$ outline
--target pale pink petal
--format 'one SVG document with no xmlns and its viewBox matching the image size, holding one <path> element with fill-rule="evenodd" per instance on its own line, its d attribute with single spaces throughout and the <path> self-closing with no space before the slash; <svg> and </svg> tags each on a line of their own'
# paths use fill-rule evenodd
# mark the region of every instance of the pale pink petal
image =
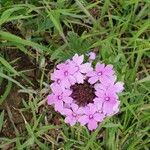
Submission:
<svg viewBox="0 0 150 150">
<path fill-rule="evenodd" d="M 96 76 L 92 76 L 94 77 L 90 77 L 88 81 L 90 84 L 93 84 L 97 82 L 98 81 L 98 77 Z"/>
<path fill-rule="evenodd" d="M 72 76 L 78 69 L 78 68 L 76 63 L 71 61 L 68 66 L 68 71 Z"/>
<path fill-rule="evenodd" d="M 103 113 L 95 113 L 94 116 L 94 120 L 99 121 L 97 122 L 102 122 L 105 116 Z"/>
<path fill-rule="evenodd" d="M 61 87 L 57 84 L 51 84 L 51 87 L 50 85 L 52 92 L 53 90 L 53 93 L 58 95 L 61 94 L 63 93 L 61 92 L 63 92 Z"/>
<path fill-rule="evenodd" d="M 72 115 L 72 110 L 70 109 L 65 108 L 64 110 L 63 108 L 63 111 L 64 115 L 69 116 L 67 115 Z"/>
<path fill-rule="evenodd" d="M 80 73 L 76 73 L 75 76 L 77 83 L 79 83 L 79 84 L 84 82 L 84 76 Z"/>
<path fill-rule="evenodd" d="M 75 54 L 73 57 L 73 61 L 79 65 L 83 62 L 84 58 L 84 55 L 78 56 L 78 54 Z"/>
<path fill-rule="evenodd" d="M 63 95 L 67 97 L 71 95 L 72 94 L 72 90 L 68 89 L 66 89 L 63 91 Z"/>
<path fill-rule="evenodd" d="M 102 110 L 102 106 L 103 102 L 100 98 L 96 98 L 92 101 L 94 101 L 94 103 L 96 106 L 98 110 L 98 111 Z"/>
<path fill-rule="evenodd" d="M 95 93 L 96 96 L 100 98 L 103 98 L 105 93 L 104 94 L 105 90 L 96 90 Z"/>
<path fill-rule="evenodd" d="M 69 77 L 69 81 L 71 85 L 75 84 L 76 82 L 76 80 L 74 76 L 70 75 Z"/>
<path fill-rule="evenodd" d="M 107 115 L 109 115 L 113 114 L 114 110 L 113 109 L 116 103 L 117 102 L 111 101 L 113 102 L 105 101 L 103 105 L 103 113 Z"/>
<path fill-rule="evenodd" d="M 97 122 L 93 119 L 91 120 L 89 120 L 88 125 L 88 129 L 92 131 L 92 130 L 96 129 L 98 125 L 97 126 Z"/>
<path fill-rule="evenodd" d="M 86 64 L 82 64 L 80 67 L 80 72 L 83 73 L 87 73 L 92 71 L 93 70 L 91 66 L 91 63 L 84 63 Z"/>
<path fill-rule="evenodd" d="M 84 116 L 80 116 L 78 120 L 82 126 L 86 125 L 88 123 L 89 119 L 87 115 L 82 115 Z"/>
<path fill-rule="evenodd" d="M 73 100 L 73 98 L 69 97 L 64 97 L 63 101 L 66 103 L 71 104 Z"/>
<path fill-rule="evenodd" d="M 76 119 L 70 116 L 67 116 L 65 119 L 65 123 L 68 123 L 72 126 L 76 124 Z"/>
<path fill-rule="evenodd" d="M 107 87 L 107 86 L 111 86 L 113 83 L 114 85 L 114 83 L 116 80 L 116 76 L 114 75 L 109 76 L 109 77 L 105 75 L 104 75 L 100 77 L 99 78 L 99 79 L 102 84 L 103 85 Z"/>
<path fill-rule="evenodd" d="M 76 113 L 77 112 L 79 107 L 78 106 L 77 104 L 72 104 L 71 106 L 72 110 Z"/>
<path fill-rule="evenodd" d="M 81 115 L 85 113 L 84 108 L 85 107 L 79 107 L 78 111 L 77 109 L 77 114 L 80 114 Z"/>
<path fill-rule="evenodd" d="M 105 65 L 103 64 L 97 63 L 96 66 L 96 72 L 103 72 Z"/>
<path fill-rule="evenodd" d="M 114 114 L 118 113 L 119 111 L 120 100 L 119 102 L 118 100 L 113 108 Z"/>
<path fill-rule="evenodd" d="M 97 108 L 95 104 L 91 103 L 88 104 L 89 109 L 89 113 L 86 114 L 94 114 L 97 110 Z"/>
<path fill-rule="evenodd" d="M 115 89 L 117 93 L 119 93 L 123 91 L 124 89 L 124 83 L 122 82 L 117 82 L 115 85 Z"/>
<path fill-rule="evenodd" d="M 114 70 L 113 69 L 113 65 L 109 64 L 107 66 L 106 64 L 105 70 L 110 71 Z"/>
<path fill-rule="evenodd" d="M 54 106 L 55 110 L 56 111 L 57 111 L 61 113 L 63 110 L 63 101 L 58 101 L 60 102 L 55 102 L 55 108 Z"/>
<path fill-rule="evenodd" d="M 55 96 L 53 94 L 49 94 L 51 95 L 48 95 L 47 99 L 48 99 L 47 103 L 49 104 L 47 105 L 51 105 L 54 104 L 55 100 Z"/>
<path fill-rule="evenodd" d="M 88 72 L 86 75 L 87 77 L 91 77 L 96 76 L 96 72 L 94 71 L 90 71 L 92 72 Z"/>
<path fill-rule="evenodd" d="M 68 79 L 67 77 L 66 79 L 62 80 L 62 85 L 67 88 L 71 86 L 71 84 Z"/>
<path fill-rule="evenodd" d="M 66 68 L 66 64 L 65 63 L 61 63 L 56 66 L 56 67 L 61 70 L 61 69 L 65 69 Z"/>
<path fill-rule="evenodd" d="M 103 89 L 104 86 L 100 83 L 98 83 L 94 85 L 95 90 L 99 90 Z"/>
<path fill-rule="evenodd" d="M 54 74 L 53 72 L 53 77 L 55 77 L 57 79 L 63 79 L 64 77 L 64 73 L 60 70 L 55 70 Z"/>
<path fill-rule="evenodd" d="M 95 60 L 96 56 L 96 53 L 92 52 L 90 52 L 89 54 L 88 52 L 89 60 Z"/>
</svg>

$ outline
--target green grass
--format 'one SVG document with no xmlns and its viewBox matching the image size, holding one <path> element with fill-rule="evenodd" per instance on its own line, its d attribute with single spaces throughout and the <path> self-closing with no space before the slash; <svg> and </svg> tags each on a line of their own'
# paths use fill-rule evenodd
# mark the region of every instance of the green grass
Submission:
<svg viewBox="0 0 150 150">
<path fill-rule="evenodd" d="M 12 118 L 11 110 L 7 107 L 7 111 L 1 111 L 0 118 L 0 132 L 5 122 L 5 115 L 8 114 L 15 132 L 15 138 L 0 136 L 0 149 L 12 144 L 16 150 L 28 149 L 26 150 L 36 149 L 35 146 L 42 150 L 57 149 L 71 150 L 75 149 L 88 150 L 149 150 L 150 146 L 150 84 L 150 66 L 149 62 L 150 50 L 150 0 L 107 0 L 103 1 L 95 0 L 59 0 L 55 1 L 41 0 L 40 1 L 34 0 L 8 0 L 10 1 L 1 0 L 0 3 L 0 77 L 0 85 L 5 80 L 7 84 L 3 93 L 0 98 L 0 104 L 6 101 L 11 91 L 12 85 L 16 85 L 21 89 L 17 92 L 25 93 L 29 96 L 27 100 L 22 98 L 22 107 L 18 110 L 24 120 L 26 131 L 25 137 L 19 132 Z M 117 73 L 118 79 L 125 82 L 125 90 L 120 96 L 121 105 L 119 114 L 105 120 L 94 132 L 90 132 L 85 128 L 78 125 L 71 127 L 64 123 L 63 118 L 60 117 L 60 121 L 57 126 L 52 122 L 47 122 L 44 118 L 49 117 L 47 114 L 54 116 L 55 111 L 38 113 L 42 104 L 44 104 L 46 96 L 49 92 L 50 77 L 49 72 L 51 72 L 56 64 L 61 61 L 68 59 L 76 53 L 81 54 L 85 54 L 95 48 L 99 48 L 99 53 L 97 57 L 97 61 L 101 61 L 113 64 Z M 9 56 L 4 49 L 15 49 L 27 55 L 31 61 L 36 63 L 36 67 L 38 74 L 36 78 L 36 87 L 34 82 L 26 73 L 31 70 L 24 68 L 18 69 L 16 65 L 19 57 L 10 61 Z M 11 22 L 21 32 L 22 38 L 17 32 L 6 30 L 6 25 Z M 23 112 L 32 112 L 32 118 L 29 122 L 25 118 Z M 20 78 L 25 81 L 21 82 Z"/>
</svg>

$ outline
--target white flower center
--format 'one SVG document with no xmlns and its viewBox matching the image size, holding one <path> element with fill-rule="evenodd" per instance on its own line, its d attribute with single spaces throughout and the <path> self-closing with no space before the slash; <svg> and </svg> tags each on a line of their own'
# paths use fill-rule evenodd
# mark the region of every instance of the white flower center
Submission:
<svg viewBox="0 0 150 150">
<path fill-rule="evenodd" d="M 72 116 L 75 117 L 78 115 L 74 113 L 73 112 Z"/>
<path fill-rule="evenodd" d="M 103 75 L 102 74 L 102 71 L 101 71 L 96 74 L 99 76 Z"/>
<path fill-rule="evenodd" d="M 60 78 L 59 80 L 58 78 L 57 83 L 60 84 L 61 82 Z"/>
<path fill-rule="evenodd" d="M 105 101 L 109 101 L 110 99 L 110 97 L 105 97 Z"/>
<path fill-rule="evenodd" d="M 58 100 L 62 100 L 62 95 L 59 95 L 58 98 Z"/>
<path fill-rule="evenodd" d="M 64 74 L 66 76 L 68 76 L 68 71 L 65 71 Z"/>
<path fill-rule="evenodd" d="M 93 115 L 89 115 L 89 119 L 93 119 Z"/>
</svg>

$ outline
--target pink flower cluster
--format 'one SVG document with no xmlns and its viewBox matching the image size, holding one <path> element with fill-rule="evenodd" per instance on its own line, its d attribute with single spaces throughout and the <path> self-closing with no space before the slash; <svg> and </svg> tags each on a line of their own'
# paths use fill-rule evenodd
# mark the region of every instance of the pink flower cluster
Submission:
<svg viewBox="0 0 150 150">
<path fill-rule="evenodd" d="M 119 109 L 120 102 L 118 97 L 118 93 L 122 92 L 124 88 L 123 85 L 125 84 L 122 82 L 117 82 L 117 78 L 114 70 L 111 64 L 107 65 L 98 62 L 93 69 L 91 58 L 88 62 L 84 63 L 84 55 L 79 56 L 78 54 L 75 54 L 72 59 L 66 61 L 57 65 L 55 70 L 51 75 L 51 80 L 54 81 L 50 86 L 52 93 L 48 97 L 48 104 L 53 105 L 55 110 L 65 116 L 65 122 L 73 126 L 78 122 L 83 126 L 87 125 L 89 130 L 93 130 L 97 128 L 98 124 L 102 122 L 106 117 L 111 116 L 117 113 Z"/>
</svg>

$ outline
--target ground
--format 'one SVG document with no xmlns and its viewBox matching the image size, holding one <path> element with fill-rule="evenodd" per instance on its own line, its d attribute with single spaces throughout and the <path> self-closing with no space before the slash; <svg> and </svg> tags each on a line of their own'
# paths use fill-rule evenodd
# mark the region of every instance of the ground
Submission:
<svg viewBox="0 0 150 150">
<path fill-rule="evenodd" d="M 39 1 L 33 0 L 12 0 L 8 1 L 2 0 L 0 3 L 0 73 L 0 145 L 1 150 L 16 149 L 20 150 L 23 149 L 43 150 L 52 149 L 76 150 L 85 149 L 97 150 L 101 149 L 112 150 L 148 150 L 150 146 L 150 126 L 149 128 L 150 120 L 150 89 L 149 85 L 150 79 L 150 50 L 150 4 L 149 0 L 136 0 L 132 1 L 120 0 L 107 0 L 103 1 L 95 0 L 51 0 L 53 1 L 43 0 Z M 97 55 L 97 61 L 113 65 L 117 73 L 118 79 L 125 83 L 125 89 L 123 93 L 119 95 L 121 103 L 120 110 L 118 114 L 105 120 L 95 131 L 91 132 L 85 127 L 82 127 L 78 124 L 72 127 L 65 123 L 63 116 L 55 112 L 53 107 L 47 105 L 46 101 L 47 96 L 51 91 L 49 87 L 51 83 L 50 74 L 58 63 L 72 57 L 75 53 L 82 54 L 86 54 L 90 51 L 94 51 Z"/>
</svg>

